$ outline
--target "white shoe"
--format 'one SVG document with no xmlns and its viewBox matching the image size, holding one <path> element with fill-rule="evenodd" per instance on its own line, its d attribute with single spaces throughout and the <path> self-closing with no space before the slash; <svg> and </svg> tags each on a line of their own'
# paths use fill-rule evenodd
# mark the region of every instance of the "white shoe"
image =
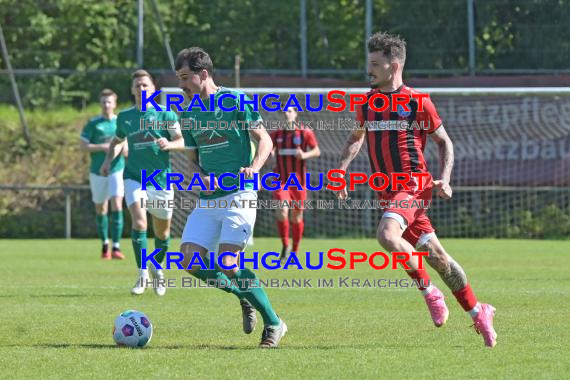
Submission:
<svg viewBox="0 0 570 380">
<path fill-rule="evenodd" d="M 135 285 L 131 290 L 131 294 L 136 295 L 141 295 L 145 292 L 147 285 L 147 281 L 149 281 L 149 275 L 148 270 L 139 269 L 139 276 Z"/>
<path fill-rule="evenodd" d="M 150 271 L 153 279 L 157 279 L 164 280 L 164 275 L 162 270 L 158 269 L 155 269 L 152 265 Z M 154 291 L 156 295 L 160 296 L 164 296 L 166 292 L 166 288 L 163 282 L 162 281 L 159 285 L 154 287 Z"/>
</svg>

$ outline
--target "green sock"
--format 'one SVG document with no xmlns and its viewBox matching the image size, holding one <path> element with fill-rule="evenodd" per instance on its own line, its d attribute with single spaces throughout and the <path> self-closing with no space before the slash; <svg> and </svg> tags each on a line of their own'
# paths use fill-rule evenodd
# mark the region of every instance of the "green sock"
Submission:
<svg viewBox="0 0 570 380">
<path fill-rule="evenodd" d="M 155 249 L 156 249 L 160 248 L 162 250 L 155 256 L 155 260 L 159 263 L 162 263 L 164 259 L 169 246 L 170 241 L 170 237 L 166 237 L 168 238 L 164 240 L 159 239 L 155 237 Z"/>
<path fill-rule="evenodd" d="M 111 229 L 111 236 L 113 243 L 119 243 L 123 230 L 123 214 L 122 210 L 120 211 L 111 211 L 112 228 Z"/>
<path fill-rule="evenodd" d="M 260 281 L 251 281 L 257 279 L 255 273 L 247 268 L 237 271 L 236 278 L 240 280 L 250 279 L 250 281 L 239 281 L 239 286 L 244 298 L 248 300 L 260 313 L 263 317 L 264 325 L 270 325 L 274 326 L 279 325 L 280 321 L 279 317 L 276 314 L 273 309 L 266 293 L 262 287 Z M 252 283 L 257 283 L 258 287 L 254 287 L 248 286 Z"/>
<path fill-rule="evenodd" d="M 196 271 L 191 274 L 201 280 L 207 282 L 208 279 L 212 279 L 217 281 L 218 284 L 220 279 L 225 279 L 229 285 L 231 281 L 224 273 L 220 271 L 217 265 L 215 270 L 205 270 L 199 267 Z M 231 285 L 226 286 L 218 288 L 228 293 L 232 293 L 240 299 L 244 298 L 243 294 L 238 287 Z M 207 268 L 211 265 L 208 257 L 203 257 L 203 260 Z"/>
<path fill-rule="evenodd" d="M 131 238 L 136 261 L 138 269 L 142 267 L 142 254 L 141 249 L 147 249 L 147 231 L 140 231 L 132 230 L 131 234 Z"/>
<path fill-rule="evenodd" d="M 103 214 L 101 215 L 97 214 L 96 216 L 96 220 L 97 230 L 99 237 L 103 243 L 108 240 L 108 216 L 107 214 Z"/>
</svg>

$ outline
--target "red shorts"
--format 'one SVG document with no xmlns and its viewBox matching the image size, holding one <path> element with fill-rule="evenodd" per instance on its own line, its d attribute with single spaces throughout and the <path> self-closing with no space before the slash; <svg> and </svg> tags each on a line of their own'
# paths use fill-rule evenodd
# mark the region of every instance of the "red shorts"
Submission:
<svg viewBox="0 0 570 380">
<path fill-rule="evenodd" d="M 287 190 L 278 189 L 273 192 L 273 199 L 281 201 L 287 200 L 288 201 L 306 201 L 307 197 L 306 189 L 300 190 L 293 187 L 291 187 Z M 294 209 L 303 209 L 304 205 L 301 204 L 303 207 L 297 207 L 297 205 L 294 205 Z"/>
<path fill-rule="evenodd" d="M 426 207 L 431 206 L 432 194 L 432 188 L 431 184 L 420 192 L 407 191 L 393 192 L 381 198 L 385 199 L 388 207 L 383 211 L 394 213 L 399 215 L 407 222 L 407 227 L 402 236 L 415 247 L 423 234 L 431 233 L 435 231 L 428 216 Z M 419 206 L 412 207 L 412 201 L 417 201 Z M 408 207 L 403 207 L 402 201 L 408 201 Z M 398 201 L 398 205 L 388 204 L 390 202 Z"/>
</svg>

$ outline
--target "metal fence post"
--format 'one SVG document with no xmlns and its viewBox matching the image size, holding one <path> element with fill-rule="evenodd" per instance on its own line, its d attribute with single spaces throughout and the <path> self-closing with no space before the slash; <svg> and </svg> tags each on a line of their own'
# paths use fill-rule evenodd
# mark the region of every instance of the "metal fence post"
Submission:
<svg viewBox="0 0 570 380">
<path fill-rule="evenodd" d="M 467 0 L 467 7 L 468 29 L 468 55 L 469 75 L 474 76 L 476 73 L 476 68 L 475 45 L 475 19 L 474 4 L 474 0 Z"/>
<path fill-rule="evenodd" d="M 368 56 L 367 39 L 371 36 L 372 32 L 372 28 L 373 10 L 372 0 L 366 0 L 365 13 L 365 34 L 364 39 L 365 61 L 364 71 L 365 75 L 365 79 L 368 79 Z"/>
<path fill-rule="evenodd" d="M 68 188 L 64 188 L 65 202 L 65 238 L 67 239 L 71 239 L 71 201 L 70 196 L 71 198 L 71 192 Z"/>
<path fill-rule="evenodd" d="M 300 45 L 301 50 L 300 59 L 302 77 L 305 78 L 307 77 L 307 70 L 308 66 L 307 61 L 307 33 L 306 10 L 306 0 L 300 0 L 300 41 L 301 47 Z"/>
<path fill-rule="evenodd" d="M 136 49 L 137 66 L 139 69 L 143 67 L 144 61 L 143 49 L 144 47 L 144 4 L 143 0 L 138 0 L 138 17 L 137 40 L 137 51 Z"/>
</svg>

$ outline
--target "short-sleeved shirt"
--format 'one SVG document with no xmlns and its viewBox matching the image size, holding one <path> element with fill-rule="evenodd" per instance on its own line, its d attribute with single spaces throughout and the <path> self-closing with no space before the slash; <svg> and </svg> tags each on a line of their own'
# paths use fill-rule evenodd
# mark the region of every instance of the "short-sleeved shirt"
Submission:
<svg viewBox="0 0 570 380">
<path fill-rule="evenodd" d="M 244 110 L 240 112 L 240 93 L 244 96 L 243 100 L 250 100 L 243 92 L 223 87 L 220 87 L 214 96 L 215 105 L 211 113 L 209 99 L 201 99 L 207 111 L 203 111 L 198 106 L 182 113 L 182 119 L 191 120 L 193 126 L 185 127 L 186 123 L 182 121 L 182 131 L 187 149 L 197 149 L 199 165 L 205 174 L 214 173 L 217 178 L 224 173 L 231 173 L 239 176 L 240 167 L 250 167 L 254 154 L 248 129 L 256 127 L 256 123 L 262 120 L 260 114 L 254 110 L 251 104 L 244 104 Z M 200 199 L 215 199 L 239 191 L 239 178 L 235 179 L 226 176 L 223 180 L 223 185 L 228 187 L 236 185 L 237 189 L 230 191 L 219 189 L 208 195 L 200 192 Z M 229 108 L 236 107 L 234 111 L 224 111 L 218 107 L 218 99 L 225 94 L 235 96 L 235 99 L 228 97 L 222 99 L 223 106 Z M 245 184 L 244 189 L 253 189 L 253 184 Z"/>
<path fill-rule="evenodd" d="M 391 104 L 382 112 L 373 111 L 366 103 L 357 108 L 357 121 L 362 125 L 366 126 L 366 138 L 371 169 L 373 173 L 381 172 L 389 176 L 393 173 L 429 173 L 424 155 L 428 135 L 436 131 L 443 124 L 431 99 L 428 97 L 423 99 L 423 111 L 419 111 L 417 98 L 412 98 L 408 104 L 409 112 L 399 106 L 397 112 L 391 112 Z M 371 123 L 384 121 L 407 121 L 410 127 L 403 130 L 387 130 L 380 128 L 370 127 Z M 404 85 L 392 93 L 382 93 L 390 99 L 392 94 L 402 94 L 410 95 L 419 93 L 413 89 Z M 372 90 L 365 95 L 369 98 L 380 91 L 378 90 Z M 379 108 L 383 106 L 381 98 L 377 98 L 378 104 L 374 105 Z M 431 182 L 431 176 L 425 180 Z"/>
<path fill-rule="evenodd" d="M 273 171 L 280 175 L 280 179 L 283 184 L 286 181 L 291 173 L 295 173 L 302 186 L 305 186 L 306 161 L 295 158 L 298 148 L 305 152 L 315 149 L 318 144 L 314 132 L 301 126 L 301 128 L 296 127 L 292 130 L 282 129 L 272 131 L 270 135 L 272 139 L 276 156 L 276 166 Z"/>
<path fill-rule="evenodd" d="M 154 108 L 150 108 L 143 112 L 133 106 L 120 112 L 117 119 L 117 127 L 116 136 L 121 139 L 127 138 L 129 150 L 129 155 L 124 173 L 124 179 L 131 179 L 142 183 L 141 170 L 146 169 L 148 176 L 156 169 L 162 170 L 154 179 L 162 188 L 166 188 L 166 174 L 171 172 L 170 155 L 168 151 L 161 151 L 156 141 L 163 137 L 169 140 L 180 133 L 177 115 L 171 111 L 158 112 Z M 176 129 L 141 129 L 141 120 L 146 121 L 176 121 Z M 153 187 L 151 182 L 147 182 L 147 186 Z"/>
<path fill-rule="evenodd" d="M 100 115 L 90 119 L 85 126 L 81 134 L 81 139 L 87 143 L 92 144 L 99 144 L 110 143 L 116 132 L 117 120 L 115 116 L 111 119 L 107 119 Z M 100 175 L 99 172 L 100 168 L 106 157 L 106 152 L 100 151 L 90 153 L 90 173 Z M 125 165 L 124 156 L 120 155 L 111 162 L 110 173 L 114 173 L 123 169 Z"/>
</svg>

